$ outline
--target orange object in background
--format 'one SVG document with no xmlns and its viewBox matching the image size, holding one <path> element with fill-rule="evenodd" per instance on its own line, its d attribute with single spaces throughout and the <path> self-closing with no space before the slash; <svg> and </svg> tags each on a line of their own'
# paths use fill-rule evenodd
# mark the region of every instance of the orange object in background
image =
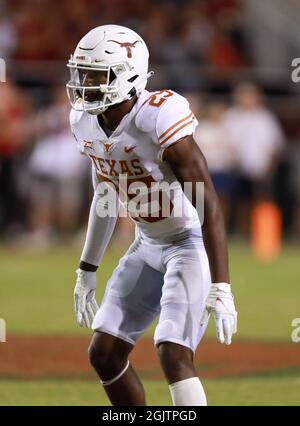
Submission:
<svg viewBox="0 0 300 426">
<path fill-rule="evenodd" d="M 261 202 L 253 210 L 251 220 L 251 226 L 252 250 L 258 259 L 264 261 L 271 261 L 276 259 L 279 255 L 281 250 L 282 236 L 282 217 L 280 209 L 272 202 Z"/>
</svg>

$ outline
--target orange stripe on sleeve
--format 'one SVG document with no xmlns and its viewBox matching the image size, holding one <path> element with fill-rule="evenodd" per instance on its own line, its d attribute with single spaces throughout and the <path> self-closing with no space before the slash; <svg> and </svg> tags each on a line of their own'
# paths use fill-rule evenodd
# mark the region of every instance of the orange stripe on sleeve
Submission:
<svg viewBox="0 0 300 426">
<path fill-rule="evenodd" d="M 182 129 L 188 125 L 193 123 L 193 119 L 191 120 L 186 123 L 185 123 L 178 128 L 166 138 L 161 142 L 160 141 L 160 145 L 162 145 L 166 142 L 173 136 Z"/>
<path fill-rule="evenodd" d="M 163 138 L 166 135 L 173 129 L 180 124 L 190 118 L 193 114 L 192 111 L 189 115 L 182 119 L 177 122 L 170 127 L 164 132 L 160 135 L 159 140 Z"/>
</svg>

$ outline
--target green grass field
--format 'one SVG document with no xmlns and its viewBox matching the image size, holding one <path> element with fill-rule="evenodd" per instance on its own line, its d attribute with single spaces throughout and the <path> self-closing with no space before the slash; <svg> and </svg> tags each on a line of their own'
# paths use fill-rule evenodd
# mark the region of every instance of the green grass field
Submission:
<svg viewBox="0 0 300 426">
<path fill-rule="evenodd" d="M 0 252 L 0 317 L 6 319 L 8 339 L 10 334 L 59 334 L 70 335 L 89 334 L 89 331 L 77 327 L 73 313 L 73 290 L 75 279 L 75 272 L 80 252 L 79 247 L 55 247 L 43 251 L 2 248 Z M 292 318 L 300 317 L 299 294 L 300 248 L 286 247 L 277 261 L 270 264 L 262 264 L 255 259 L 245 245 L 232 244 L 230 252 L 232 281 L 239 317 L 238 340 L 290 341 Z M 207 391 L 208 398 L 210 405 L 300 405 L 300 371 L 291 371 L 285 374 L 276 374 L 258 377 L 244 377 L 232 379 L 207 379 L 203 381 Z M 73 381 L 28 381 L 0 380 L 0 405 L 100 405 L 109 403 L 97 382 Z M 98 287 L 97 296 L 100 301 L 107 280 L 122 251 L 113 245 L 107 253 L 98 274 Z M 166 383 L 158 381 L 145 381 L 149 405 L 171 405 Z M 212 323 L 207 333 L 213 337 L 214 331 Z M 148 335 L 152 333 L 150 328 Z"/>
<path fill-rule="evenodd" d="M 230 405 L 239 405 L 243 406 L 250 405 L 299 405 L 300 393 L 300 375 L 288 377 L 260 377 L 232 379 L 216 379 L 202 380 L 206 392 L 209 405 L 219 406 Z M 0 381 L 0 405 L 85 405 L 90 406 L 109 405 L 108 399 L 97 382 L 89 381 L 14 381 Z M 171 401 L 167 386 L 163 381 L 144 381 L 148 405 L 171 406 Z"/>
</svg>

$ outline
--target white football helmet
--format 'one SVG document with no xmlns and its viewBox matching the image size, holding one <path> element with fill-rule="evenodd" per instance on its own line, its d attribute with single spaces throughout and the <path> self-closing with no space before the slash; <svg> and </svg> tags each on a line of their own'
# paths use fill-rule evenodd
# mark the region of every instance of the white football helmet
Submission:
<svg viewBox="0 0 300 426">
<path fill-rule="evenodd" d="M 122 26 L 114 25 L 103 25 L 93 29 L 81 39 L 67 65 L 70 69 L 71 78 L 66 86 L 69 99 L 73 109 L 95 114 L 103 113 L 108 107 L 123 102 L 146 88 L 147 80 L 154 72 L 148 73 L 148 64 L 149 54 L 147 46 L 141 37 L 132 30 Z"/>
</svg>

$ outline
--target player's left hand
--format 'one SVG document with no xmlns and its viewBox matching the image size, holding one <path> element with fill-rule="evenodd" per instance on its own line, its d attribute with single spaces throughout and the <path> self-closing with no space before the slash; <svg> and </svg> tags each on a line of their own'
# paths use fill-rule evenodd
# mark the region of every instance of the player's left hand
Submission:
<svg viewBox="0 0 300 426">
<path fill-rule="evenodd" d="M 94 317 L 98 309 L 98 305 L 95 298 L 96 280 L 96 272 L 91 272 L 85 271 L 81 269 L 76 270 L 77 275 L 77 279 L 74 291 L 74 300 L 75 310 L 77 321 L 81 327 L 84 326 L 90 328 L 92 324 Z"/>
<path fill-rule="evenodd" d="M 237 314 L 234 303 L 234 298 L 231 292 L 231 286 L 226 283 L 213 283 L 206 301 L 205 309 L 201 321 L 201 325 L 208 321 L 211 312 L 213 312 L 215 320 L 217 336 L 218 341 L 223 344 L 230 345 L 232 340 L 232 336 L 237 332 Z"/>
</svg>

